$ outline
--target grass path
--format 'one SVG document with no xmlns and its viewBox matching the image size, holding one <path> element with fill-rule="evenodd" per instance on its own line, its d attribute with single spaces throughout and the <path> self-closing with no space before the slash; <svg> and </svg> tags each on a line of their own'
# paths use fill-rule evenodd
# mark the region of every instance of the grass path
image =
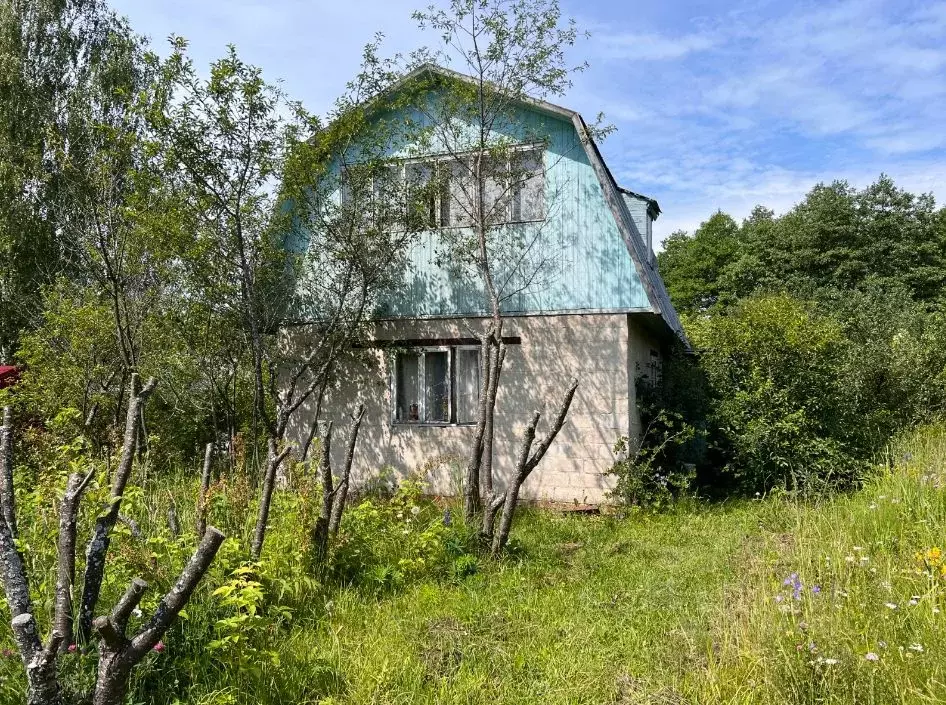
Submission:
<svg viewBox="0 0 946 705">
<path fill-rule="evenodd" d="M 315 642 L 298 646 L 313 653 L 330 654 L 331 671 L 344 675 L 343 703 L 597 703 L 682 702 L 679 694 L 692 690 L 705 672 L 717 629 L 725 618 L 725 605 L 749 546 L 758 542 L 757 510 L 749 504 L 741 504 L 626 520 L 533 513 L 522 524 L 519 555 L 503 564 L 451 586 L 419 585 L 397 596 L 374 603 L 350 592 L 333 601 L 329 622 Z"/>
</svg>

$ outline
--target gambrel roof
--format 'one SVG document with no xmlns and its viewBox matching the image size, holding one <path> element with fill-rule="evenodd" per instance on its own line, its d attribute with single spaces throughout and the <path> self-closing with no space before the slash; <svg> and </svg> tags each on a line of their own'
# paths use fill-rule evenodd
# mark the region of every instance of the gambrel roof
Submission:
<svg viewBox="0 0 946 705">
<path fill-rule="evenodd" d="M 649 216 L 654 220 L 660 213 L 660 207 L 655 200 L 618 186 L 582 116 L 576 111 L 541 100 L 525 97 L 519 101 L 528 108 L 570 122 L 577 133 L 588 160 L 595 172 L 607 205 L 621 235 L 647 297 L 650 312 L 659 316 L 674 333 L 687 343 L 680 321 L 672 305 L 667 291 L 640 231 L 629 211 L 625 196 L 644 201 Z M 475 80 L 469 76 L 435 64 L 426 63 L 408 73 L 391 86 L 386 93 L 395 91 L 425 74 L 469 83 Z"/>
</svg>

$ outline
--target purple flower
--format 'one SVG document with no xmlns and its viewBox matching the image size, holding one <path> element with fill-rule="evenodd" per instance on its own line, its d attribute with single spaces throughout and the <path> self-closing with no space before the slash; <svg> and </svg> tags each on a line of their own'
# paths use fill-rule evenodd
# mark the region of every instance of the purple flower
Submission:
<svg viewBox="0 0 946 705">
<path fill-rule="evenodd" d="M 801 599 L 801 594 L 803 585 L 797 573 L 793 573 L 783 581 L 783 585 L 792 587 L 793 598 L 797 601 Z"/>
<path fill-rule="evenodd" d="M 449 527 L 452 523 L 452 514 L 449 508 L 445 509 L 443 517 L 443 524 Z"/>
<path fill-rule="evenodd" d="M 813 586 L 812 587 L 812 593 L 815 594 L 820 594 L 822 589 L 819 585 L 815 585 Z"/>
</svg>

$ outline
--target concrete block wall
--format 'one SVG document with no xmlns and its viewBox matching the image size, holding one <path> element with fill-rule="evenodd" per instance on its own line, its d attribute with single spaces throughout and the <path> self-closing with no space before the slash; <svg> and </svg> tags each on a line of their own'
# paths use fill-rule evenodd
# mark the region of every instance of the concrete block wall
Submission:
<svg viewBox="0 0 946 705">
<path fill-rule="evenodd" d="M 509 344 L 498 397 L 495 420 L 494 470 L 497 483 L 502 487 L 512 473 L 522 432 L 534 409 L 544 412 L 537 432 L 544 434 L 572 377 L 577 377 L 580 383 L 566 424 L 542 462 L 523 487 L 522 498 L 558 502 L 601 503 L 613 481 L 603 473 L 614 461 L 612 446 L 619 437 L 639 430 L 634 394 L 635 363 L 649 355 L 651 345 L 626 313 L 525 316 L 505 319 L 504 336 L 520 336 L 521 344 Z M 363 482 L 388 466 L 400 477 L 416 476 L 428 483 L 428 493 L 442 495 L 458 495 L 467 453 L 475 428 L 468 425 L 430 426 L 392 423 L 391 353 L 371 349 L 372 364 L 352 363 L 340 372 L 338 385 L 329 391 L 323 403 L 323 417 L 334 421 L 339 432 L 346 427 L 349 415 L 359 402 L 365 404 L 366 412 L 353 469 L 356 482 Z M 375 324 L 374 337 L 379 341 L 472 337 L 471 332 L 486 324 L 482 319 L 385 320 Z M 311 403 L 299 409 L 289 430 L 290 440 L 300 446 L 308 432 L 314 410 Z M 333 461 L 336 467 L 343 461 L 343 432 L 333 447 Z"/>
</svg>

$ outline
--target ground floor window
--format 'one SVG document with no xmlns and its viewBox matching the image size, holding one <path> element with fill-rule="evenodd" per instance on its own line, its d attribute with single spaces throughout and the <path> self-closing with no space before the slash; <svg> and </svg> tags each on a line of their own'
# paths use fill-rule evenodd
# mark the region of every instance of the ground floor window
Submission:
<svg viewBox="0 0 946 705">
<path fill-rule="evenodd" d="M 476 422 L 479 398 L 480 382 L 479 348 L 468 346 L 409 349 L 396 352 L 394 358 L 392 388 L 394 400 L 394 423 L 423 424 L 470 424 Z"/>
</svg>

